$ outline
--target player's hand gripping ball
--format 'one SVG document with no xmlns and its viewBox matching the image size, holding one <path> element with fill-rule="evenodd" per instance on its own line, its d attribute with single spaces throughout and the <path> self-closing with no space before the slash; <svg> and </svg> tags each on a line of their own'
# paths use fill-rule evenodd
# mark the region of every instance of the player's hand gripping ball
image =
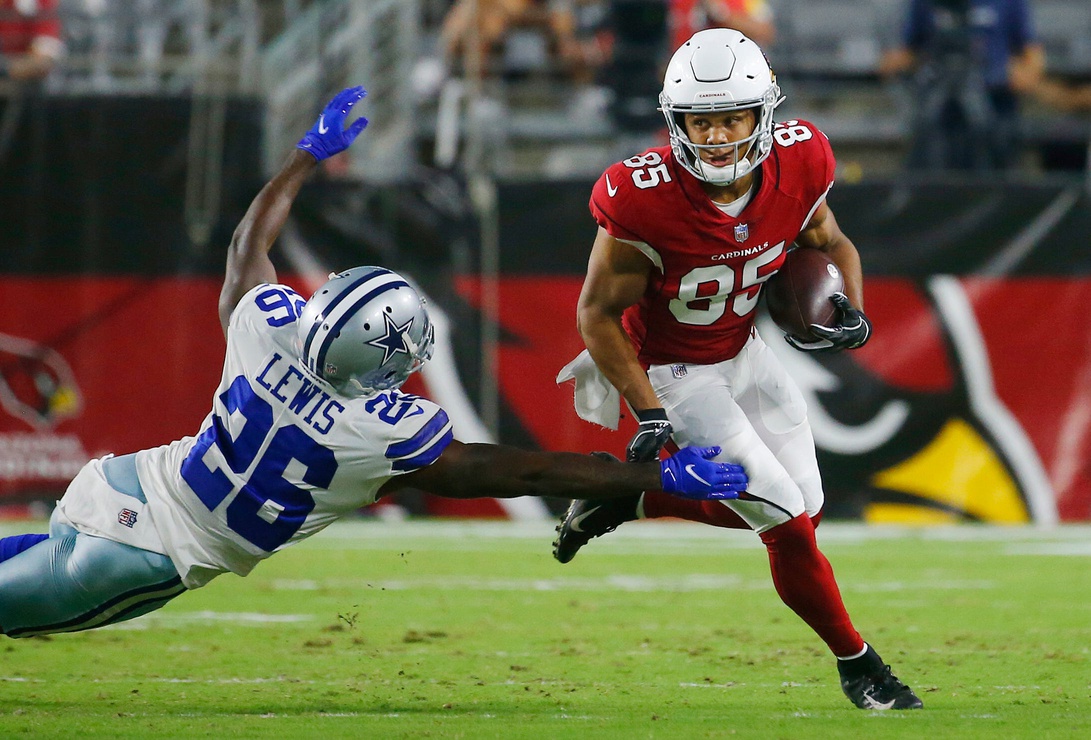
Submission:
<svg viewBox="0 0 1091 740">
<path fill-rule="evenodd" d="M 764 291 L 770 316 L 785 334 L 787 342 L 796 349 L 803 351 L 818 351 L 856 348 L 863 345 L 871 335 L 871 325 L 862 312 L 852 306 L 844 293 L 844 281 L 840 269 L 823 252 L 812 248 L 798 248 L 789 252 L 781 269 L 767 282 Z"/>
</svg>

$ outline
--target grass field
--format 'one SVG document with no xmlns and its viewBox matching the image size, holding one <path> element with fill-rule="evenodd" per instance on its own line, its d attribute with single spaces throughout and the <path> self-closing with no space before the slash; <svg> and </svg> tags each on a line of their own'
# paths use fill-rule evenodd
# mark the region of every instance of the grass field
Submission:
<svg viewBox="0 0 1091 740">
<path fill-rule="evenodd" d="M 561 567 L 549 555 L 552 524 L 348 522 L 274 557 L 245 579 L 227 575 L 144 618 L 100 631 L 0 643 L 0 737 L 54 737 L 593 738 L 1091 738 L 1091 530 L 962 528 L 914 530 L 823 524 L 819 538 L 838 575 L 847 604 L 859 629 L 924 699 L 925 711 L 873 713 L 854 709 L 839 691 L 833 660 L 809 630 L 779 602 L 769 579 L 765 554 L 754 535 L 680 523 L 630 525 L 590 545 L 573 563 Z M 27 529 L 3 525 L 0 535 Z"/>
</svg>

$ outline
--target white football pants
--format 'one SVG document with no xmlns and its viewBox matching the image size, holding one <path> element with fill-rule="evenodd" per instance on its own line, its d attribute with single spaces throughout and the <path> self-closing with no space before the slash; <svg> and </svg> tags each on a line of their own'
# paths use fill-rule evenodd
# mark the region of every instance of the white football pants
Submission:
<svg viewBox="0 0 1091 740">
<path fill-rule="evenodd" d="M 719 502 L 733 509 L 759 534 L 804 513 L 814 517 L 822 507 L 824 499 L 813 438 L 807 418 L 806 405 L 799 388 L 764 341 L 755 333 L 735 358 L 712 365 L 671 364 L 650 366 L 648 375 L 674 429 L 673 440 L 680 446 L 720 446 L 723 452 L 716 459 L 741 464 L 750 478 L 748 493 L 739 499 Z"/>
</svg>

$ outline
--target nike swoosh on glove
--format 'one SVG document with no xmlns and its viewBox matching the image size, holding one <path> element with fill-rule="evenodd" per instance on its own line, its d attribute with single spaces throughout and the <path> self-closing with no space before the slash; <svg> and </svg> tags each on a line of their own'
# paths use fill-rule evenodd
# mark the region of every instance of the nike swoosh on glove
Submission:
<svg viewBox="0 0 1091 740">
<path fill-rule="evenodd" d="M 366 91 L 363 87 L 357 86 L 342 90 L 326 106 L 314 125 L 297 144 L 297 148 L 307 151 L 320 161 L 347 149 L 368 124 L 368 120 L 362 116 L 346 128 L 344 124 L 346 117 L 356 103 L 366 96 Z"/>
<path fill-rule="evenodd" d="M 721 453 L 721 447 L 686 447 L 660 463 L 662 490 L 682 498 L 704 500 L 738 499 L 740 493 L 747 489 L 748 479 L 742 466 L 730 463 L 717 462 L 710 459 Z"/>
<path fill-rule="evenodd" d="M 815 324 L 810 325 L 811 333 L 820 339 L 814 342 L 804 342 L 790 335 L 785 335 L 786 341 L 797 350 L 810 352 L 833 351 L 844 349 L 855 349 L 864 345 L 868 340 L 872 332 L 872 325 L 863 312 L 855 308 L 843 293 L 836 293 L 830 298 L 841 314 L 837 327 L 826 327 Z"/>
</svg>

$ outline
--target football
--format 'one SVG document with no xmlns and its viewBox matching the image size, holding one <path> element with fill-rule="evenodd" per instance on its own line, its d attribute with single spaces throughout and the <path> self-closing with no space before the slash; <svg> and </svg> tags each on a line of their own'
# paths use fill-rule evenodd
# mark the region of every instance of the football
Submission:
<svg viewBox="0 0 1091 740">
<path fill-rule="evenodd" d="M 810 342 L 819 339 L 810 332 L 810 325 L 835 326 L 837 309 L 829 297 L 836 293 L 845 291 L 841 270 L 822 252 L 813 248 L 796 248 L 788 253 L 781 269 L 766 282 L 764 290 L 768 310 L 772 319 L 782 331 L 802 341 Z"/>
</svg>

